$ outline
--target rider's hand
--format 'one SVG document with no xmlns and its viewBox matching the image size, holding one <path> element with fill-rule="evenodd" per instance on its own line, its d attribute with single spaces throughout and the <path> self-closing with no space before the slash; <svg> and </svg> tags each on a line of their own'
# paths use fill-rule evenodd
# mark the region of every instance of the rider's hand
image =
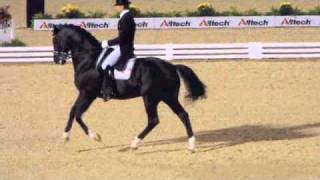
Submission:
<svg viewBox="0 0 320 180">
<path fill-rule="evenodd" d="M 103 48 L 107 48 L 109 45 L 108 46 L 108 41 L 107 40 L 103 40 L 101 43 L 101 47 Z"/>
</svg>

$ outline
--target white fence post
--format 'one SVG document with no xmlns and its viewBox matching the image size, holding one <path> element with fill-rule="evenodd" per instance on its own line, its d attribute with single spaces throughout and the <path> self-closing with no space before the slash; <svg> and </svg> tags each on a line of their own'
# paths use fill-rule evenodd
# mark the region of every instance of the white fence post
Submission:
<svg viewBox="0 0 320 180">
<path fill-rule="evenodd" d="M 15 28 L 15 23 L 14 19 L 11 19 L 11 29 L 10 36 L 11 40 L 15 39 L 15 30 L 16 26 Z"/>
<path fill-rule="evenodd" d="M 170 61 L 173 60 L 174 56 L 173 58 L 173 45 L 171 44 L 167 44 L 165 50 L 166 48 L 166 60 Z"/>
<path fill-rule="evenodd" d="M 262 59 L 263 53 L 263 47 L 262 43 L 256 42 L 252 42 L 254 43 L 249 43 L 248 46 L 248 53 L 249 59 Z"/>
</svg>

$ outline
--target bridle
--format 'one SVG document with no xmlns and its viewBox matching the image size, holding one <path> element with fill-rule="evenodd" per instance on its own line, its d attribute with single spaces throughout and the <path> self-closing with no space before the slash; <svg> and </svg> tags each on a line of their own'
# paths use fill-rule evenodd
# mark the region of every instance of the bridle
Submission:
<svg viewBox="0 0 320 180">
<path fill-rule="evenodd" d="M 72 55 L 68 52 L 70 51 L 65 52 L 66 50 L 66 48 L 64 46 L 64 44 L 62 48 L 61 47 L 62 51 L 56 50 L 55 51 L 55 47 L 53 52 L 55 57 L 56 55 L 58 58 L 58 63 L 62 65 L 63 64 L 65 64 L 66 60 L 72 58 Z M 54 41 L 56 37 L 54 34 Z"/>
<path fill-rule="evenodd" d="M 54 55 L 55 55 L 57 56 L 59 60 L 59 64 L 64 64 L 68 58 L 69 59 L 73 57 L 72 56 L 69 52 L 57 51 L 53 51 Z"/>
</svg>

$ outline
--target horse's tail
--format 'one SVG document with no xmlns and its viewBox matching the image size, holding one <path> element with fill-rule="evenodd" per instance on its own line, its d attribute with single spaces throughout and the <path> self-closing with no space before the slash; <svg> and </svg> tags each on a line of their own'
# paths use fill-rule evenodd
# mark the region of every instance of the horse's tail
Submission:
<svg viewBox="0 0 320 180">
<path fill-rule="evenodd" d="M 176 65 L 177 71 L 184 81 L 188 93 L 185 97 L 193 101 L 195 101 L 204 98 L 206 98 L 206 87 L 202 81 L 201 83 L 201 81 L 191 68 L 188 67 L 184 65 Z"/>
</svg>

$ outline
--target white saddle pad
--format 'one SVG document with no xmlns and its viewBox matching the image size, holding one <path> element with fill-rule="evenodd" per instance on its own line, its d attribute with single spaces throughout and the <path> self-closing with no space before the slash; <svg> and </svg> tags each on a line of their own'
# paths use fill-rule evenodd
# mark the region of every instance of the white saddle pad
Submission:
<svg viewBox="0 0 320 180">
<path fill-rule="evenodd" d="M 131 76 L 134 65 L 136 61 L 136 59 L 134 58 L 130 59 L 129 59 L 125 69 L 123 71 L 119 71 L 115 69 L 114 72 L 114 76 L 116 80 L 129 80 Z"/>
</svg>

